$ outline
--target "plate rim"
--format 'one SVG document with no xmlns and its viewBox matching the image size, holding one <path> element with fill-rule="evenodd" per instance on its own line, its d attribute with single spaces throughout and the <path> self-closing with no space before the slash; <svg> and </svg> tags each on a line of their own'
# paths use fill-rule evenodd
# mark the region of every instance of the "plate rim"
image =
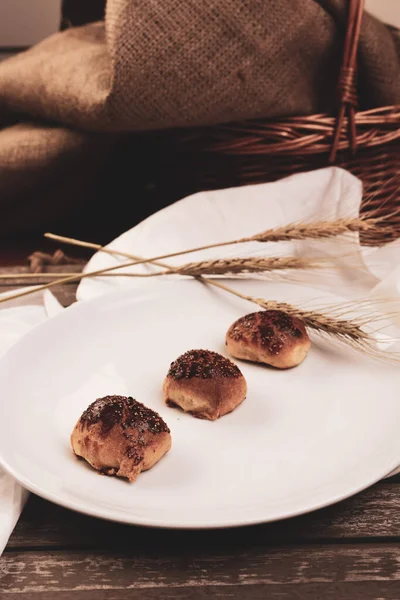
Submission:
<svg viewBox="0 0 400 600">
<path fill-rule="evenodd" d="M 172 530 L 213 530 L 232 529 L 284 521 L 302 516 L 327 508 L 359 494 L 380 481 L 398 466 L 398 460 L 392 468 L 380 477 L 374 477 L 368 484 L 357 486 L 337 495 L 325 502 L 321 502 L 306 508 L 301 508 L 297 511 L 291 511 L 275 517 L 258 518 L 229 521 L 219 524 L 213 521 L 198 523 L 187 521 L 183 523 L 172 524 L 166 520 L 154 521 L 150 519 L 135 517 L 131 519 L 108 514 L 100 509 L 87 509 L 73 502 L 67 502 L 55 494 L 47 492 L 14 473 L 13 469 L 8 467 L 7 463 L 0 457 L 0 466 L 20 484 L 27 490 L 45 500 L 67 509 L 91 517 L 98 518 L 103 520 L 127 525 Z"/>
</svg>

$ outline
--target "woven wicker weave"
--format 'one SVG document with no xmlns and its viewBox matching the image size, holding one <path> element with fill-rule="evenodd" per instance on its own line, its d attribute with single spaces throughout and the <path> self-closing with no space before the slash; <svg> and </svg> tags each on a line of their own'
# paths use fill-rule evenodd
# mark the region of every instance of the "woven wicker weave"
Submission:
<svg viewBox="0 0 400 600">
<path fill-rule="evenodd" d="M 388 106 L 357 113 L 356 74 L 357 48 L 365 0 L 349 0 L 348 23 L 342 67 L 338 85 L 339 108 L 337 117 L 325 114 L 286 118 L 281 120 L 259 120 L 221 125 L 184 132 L 179 141 L 179 152 L 186 157 L 186 165 L 193 164 L 202 175 L 202 180 L 197 182 L 197 189 L 207 189 L 271 181 L 290 174 L 335 164 L 347 169 L 360 178 L 364 184 L 364 196 L 369 200 L 368 207 L 387 215 L 399 204 L 397 191 L 400 186 L 400 106 Z M 400 219 L 396 217 L 400 228 Z"/>
</svg>

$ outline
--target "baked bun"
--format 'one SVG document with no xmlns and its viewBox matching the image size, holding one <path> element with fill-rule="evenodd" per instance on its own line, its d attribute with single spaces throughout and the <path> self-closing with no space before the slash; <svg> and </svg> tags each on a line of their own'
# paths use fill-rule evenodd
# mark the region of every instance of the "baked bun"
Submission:
<svg viewBox="0 0 400 600">
<path fill-rule="evenodd" d="M 130 397 L 118 396 L 106 396 L 95 401 L 85 410 L 75 426 L 71 436 L 71 444 L 75 454 L 85 459 L 91 466 L 107 475 L 116 475 L 134 481 L 141 471 L 149 469 L 171 448 L 171 437 L 169 428 L 163 420 L 157 413 Z"/>
<path fill-rule="evenodd" d="M 237 366 L 228 359 L 215 352 L 207 350 L 191 350 L 182 355 L 173 362 L 165 379 L 163 387 L 165 401 L 170 406 L 176 406 L 198 418 L 214 420 L 232 411 L 245 399 L 247 391 L 246 380 Z"/>
<path fill-rule="evenodd" d="M 264 363 L 282 369 L 290 368 L 298 365 L 304 360 L 310 348 L 311 343 L 304 324 L 302 320 L 291 316 L 284 312 L 276 310 L 268 310 L 249 314 L 235 321 L 228 330 L 226 336 L 226 344 L 228 352 L 234 357 L 250 361 Z"/>
</svg>

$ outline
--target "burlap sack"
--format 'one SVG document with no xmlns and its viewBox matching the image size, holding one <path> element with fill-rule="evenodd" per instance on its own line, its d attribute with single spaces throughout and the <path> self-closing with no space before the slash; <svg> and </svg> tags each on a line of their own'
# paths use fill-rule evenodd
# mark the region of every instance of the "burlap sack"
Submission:
<svg viewBox="0 0 400 600">
<path fill-rule="evenodd" d="M 105 23 L 99 22 L 56 34 L 30 50 L 0 64 L 0 182 L 0 200 L 7 208 L 7 217 L 1 224 L 0 234 L 12 230 L 17 221 L 22 228 L 37 226 L 33 218 L 25 223 L 8 216 L 22 205 L 47 206 L 48 197 L 59 203 L 55 182 L 57 172 L 63 175 L 58 187 L 59 191 L 70 173 L 81 183 L 85 180 L 85 202 L 89 201 L 89 188 L 96 178 L 97 155 L 107 156 L 105 149 L 115 138 L 108 133 L 125 134 L 138 131 L 209 124 L 258 117 L 272 117 L 333 111 L 336 105 L 336 84 L 342 55 L 346 0 L 167 0 L 147 2 L 140 0 L 108 0 Z M 400 43 L 395 33 L 369 15 L 365 15 L 359 53 L 359 87 L 361 108 L 400 103 Z M 7 127 L 25 119 L 25 115 L 50 125 Z M 77 206 L 83 201 L 79 185 L 71 201 Z M 67 204 L 58 213 L 65 214 L 69 209 Z M 104 160 L 99 159 L 99 165 L 104 169 Z"/>
</svg>

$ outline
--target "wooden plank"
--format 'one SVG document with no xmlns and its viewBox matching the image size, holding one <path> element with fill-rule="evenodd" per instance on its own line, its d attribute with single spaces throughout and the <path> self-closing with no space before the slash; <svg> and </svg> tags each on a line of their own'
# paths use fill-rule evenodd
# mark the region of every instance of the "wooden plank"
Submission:
<svg viewBox="0 0 400 600">
<path fill-rule="evenodd" d="M 29 267 L 23 266 L 13 267 L 12 269 L 0 266 L 0 292 L 6 291 L 9 289 L 17 289 L 20 287 L 28 287 L 32 285 L 39 285 L 54 281 L 54 277 L 46 277 L 46 273 L 60 273 L 60 278 L 64 277 L 64 274 L 76 273 L 80 273 L 85 263 L 81 263 L 79 264 L 53 266 L 46 266 L 44 274 L 36 274 L 32 273 Z M 77 286 L 80 281 L 63 284 L 66 285 L 70 285 Z M 24 277 L 25 274 L 29 274 L 29 277 Z"/>
<path fill-rule="evenodd" d="M 68 285 L 57 285 L 51 288 L 52 293 L 55 295 L 62 305 L 66 307 L 76 301 L 76 294 L 77 284 L 72 284 Z M 29 295 L 19 299 L 11 300 L 11 301 L 2 303 L 0 307 L 4 308 L 11 306 L 26 305 L 30 303 L 29 300 Z M 25 284 L 24 286 L 20 286 L 16 289 L 15 286 L 0 286 L 0 293 L 17 290 L 22 287 L 29 287 Z M 36 301 L 32 304 L 37 304 L 40 303 Z"/>
<path fill-rule="evenodd" d="M 311 584 L 321 592 L 313 597 L 320 598 L 333 586 L 354 583 L 364 592 L 373 583 L 379 582 L 381 595 L 383 582 L 388 582 L 400 592 L 400 548 L 393 544 L 372 544 L 368 545 L 323 545 L 307 547 L 282 547 L 246 548 L 239 552 L 229 549 L 222 553 L 215 553 L 215 548 L 209 547 L 206 552 L 199 551 L 195 546 L 181 548 L 178 554 L 171 552 L 162 554 L 156 546 L 148 550 L 139 549 L 135 552 L 84 553 L 80 552 L 33 552 L 29 553 L 11 552 L 4 555 L 0 563 L 0 592 L 35 595 L 39 593 L 54 594 L 87 591 L 119 590 L 154 591 L 170 588 L 228 588 L 241 587 L 247 598 L 252 598 L 249 592 L 253 586 L 263 586 L 265 598 L 270 597 L 269 590 L 281 585 L 294 586 L 298 598 L 303 598 L 302 585 Z M 149 597 L 156 597 L 153 592 Z"/>
<path fill-rule="evenodd" d="M 171 531 L 128 526 L 96 519 L 67 510 L 36 497 L 32 496 L 8 544 L 8 550 L 20 548 L 128 548 L 155 546 L 168 550 L 175 548 L 192 546 L 222 548 L 235 545 L 240 550 L 247 545 L 267 543 L 293 543 L 366 539 L 392 539 L 400 538 L 400 484 L 380 483 L 359 495 L 337 505 L 300 517 L 280 522 L 251 527 L 218 531 Z"/>
<path fill-rule="evenodd" d="M 329 600 L 399 600 L 399 582 L 375 581 L 366 582 L 317 583 L 287 584 L 252 585 L 214 586 L 166 587 L 142 589 L 116 589 L 87 590 L 81 589 L 65 591 L 58 591 L 56 596 L 51 592 L 22 592 L 17 595 L 22 600 L 134 600 L 267 600 Z"/>
<path fill-rule="evenodd" d="M 54 266 L 45 266 L 45 272 L 54 273 L 61 272 L 59 273 L 70 272 L 80 272 L 86 263 L 83 261 L 78 264 L 66 264 Z M 19 265 L 12 267 L 6 267 L 0 266 L 0 272 L 1 276 L 10 274 L 13 275 L 32 273 L 29 267 L 25 265 Z M 13 276 L 12 281 L 16 281 L 18 283 L 15 285 L 26 285 L 26 279 L 22 277 L 15 280 Z M 7 279 L 4 281 L 9 281 L 12 279 Z"/>
<path fill-rule="evenodd" d="M 76 292 L 79 282 L 72 282 L 68 284 L 56 285 L 50 289 L 63 306 L 68 306 L 76 301 Z M 18 289 L 46 283 L 45 279 L 41 278 L 27 279 L 22 277 L 17 279 L 0 279 L 0 293 L 11 291 L 18 291 Z M 46 267 L 46 271 L 51 272 L 80 272 L 84 264 L 83 261 L 81 264 L 50 266 Z M 0 266 L 0 275 L 9 274 L 17 274 L 30 273 L 30 268 L 25 266 L 3 267 Z M 20 303 L 24 305 L 29 304 L 29 295 L 20 299 L 10 301 L 10 306 L 18 306 Z M 8 303 L 5 303 L 1 306 L 6 307 Z M 37 304 L 36 300 L 34 303 Z"/>
</svg>

